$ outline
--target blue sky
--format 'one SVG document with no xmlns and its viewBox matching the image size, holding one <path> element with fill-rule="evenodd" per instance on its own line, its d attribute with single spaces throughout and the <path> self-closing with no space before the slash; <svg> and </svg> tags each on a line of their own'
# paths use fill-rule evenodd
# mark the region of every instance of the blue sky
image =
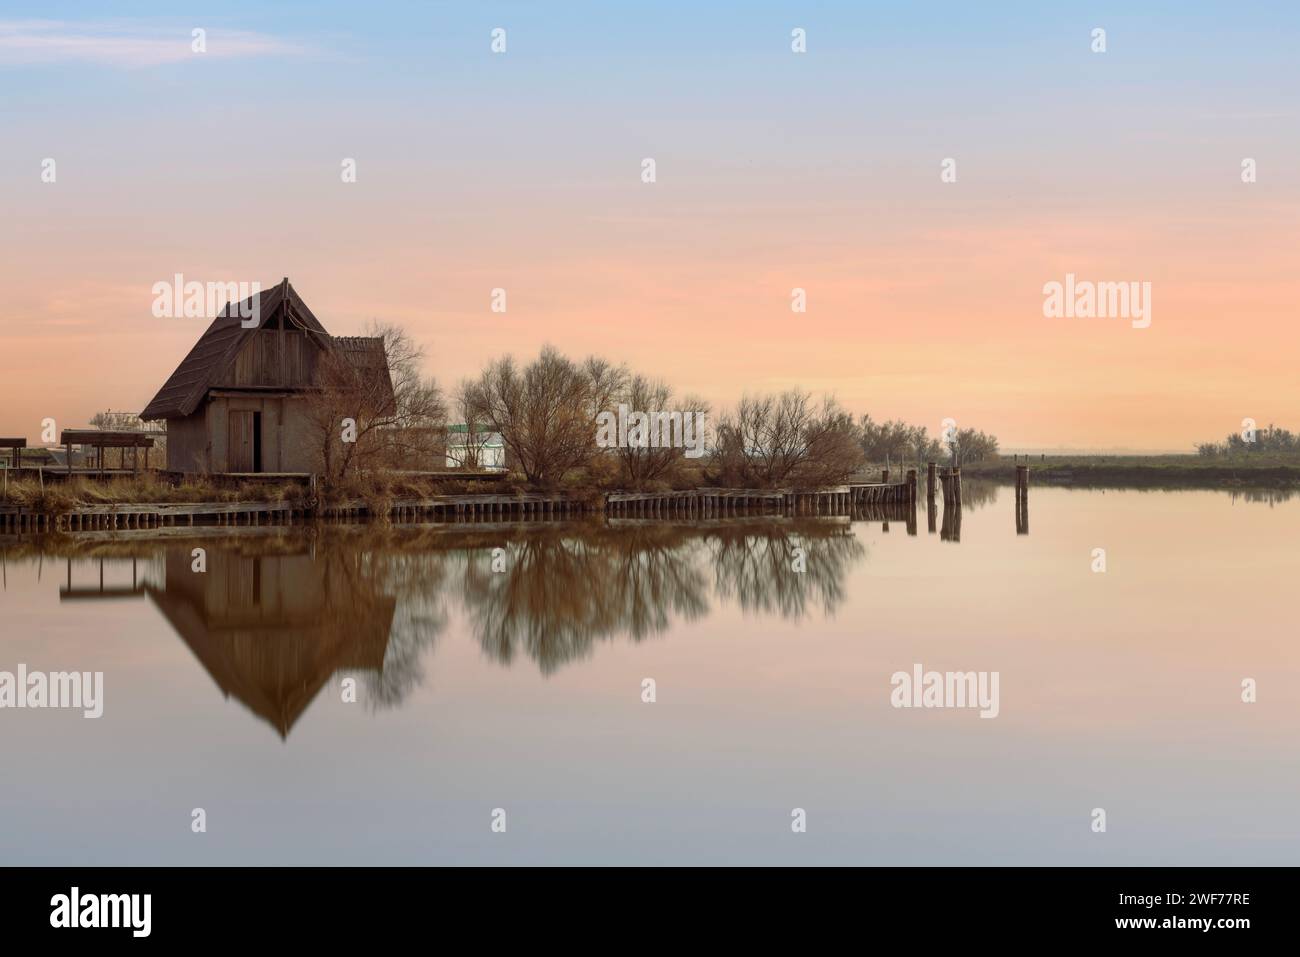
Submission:
<svg viewBox="0 0 1300 957">
<path fill-rule="evenodd" d="M 972 422 L 1017 445 L 1149 445 L 1152 428 L 1179 448 L 1248 415 L 1300 424 L 1300 406 L 1278 357 L 1293 341 L 1295 220 L 1300 201 L 1300 3 L 220 3 L 71 3 L 17 1 L 0 13 L 0 277 L 11 306 L 0 320 L 0 383 L 33 367 L 33 356 L 56 354 L 72 366 L 57 395 L 24 390 L 0 404 L 0 433 L 28 433 L 43 409 L 78 424 L 102 408 L 140 408 L 193 342 L 195 330 L 153 321 L 146 291 L 174 273 L 271 283 L 288 274 L 333 332 L 356 333 L 372 318 L 405 324 L 431 351 L 430 372 L 450 386 L 508 348 L 524 357 L 548 341 L 571 353 L 599 350 L 724 405 L 745 390 L 807 386 L 879 417 Z M 1156 281 L 1164 321 L 1144 340 L 1042 324 L 1041 285 L 1071 271 Z M 789 289 L 803 285 L 820 312 L 796 337 L 789 328 Z M 491 288 L 508 285 L 517 308 L 505 330 L 482 314 Z M 93 360 L 122 348 L 130 383 L 105 386 Z M 961 186 L 938 190 L 938 161 L 959 156 Z M 1236 172 L 1244 155 L 1259 158 L 1260 181 L 1244 191 Z M 355 156 L 361 172 L 356 189 L 339 189 L 339 163 Z M 649 192 L 636 179 L 642 157 L 656 157 L 660 180 Z M 508 56 L 488 53 L 492 28 L 507 29 Z M 790 30 L 807 29 L 808 55 L 790 55 Z M 43 158 L 58 159 L 57 188 L 39 182 Z M 188 51 L 193 27 L 209 31 L 205 57 Z M 1106 56 L 1089 51 L 1091 29 L 1107 29 Z M 749 344 L 743 357 L 724 348 L 739 335 Z M 1156 425 L 1129 416 L 1141 407 Z"/>
</svg>

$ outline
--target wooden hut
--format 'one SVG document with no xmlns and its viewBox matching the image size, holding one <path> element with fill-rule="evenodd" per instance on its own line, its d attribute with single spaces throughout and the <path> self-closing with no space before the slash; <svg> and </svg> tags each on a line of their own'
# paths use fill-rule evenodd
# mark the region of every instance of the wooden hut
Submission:
<svg viewBox="0 0 1300 957">
<path fill-rule="evenodd" d="M 382 339 L 361 337 L 332 338 L 287 280 L 259 293 L 255 312 L 251 300 L 228 306 L 211 324 L 140 416 L 147 421 L 167 421 L 167 466 L 170 471 L 228 474 L 259 473 L 305 473 L 316 471 L 319 441 L 315 436 L 308 401 L 317 388 L 317 367 L 330 349 L 371 376 L 380 376 L 391 394 L 391 382 Z"/>
</svg>

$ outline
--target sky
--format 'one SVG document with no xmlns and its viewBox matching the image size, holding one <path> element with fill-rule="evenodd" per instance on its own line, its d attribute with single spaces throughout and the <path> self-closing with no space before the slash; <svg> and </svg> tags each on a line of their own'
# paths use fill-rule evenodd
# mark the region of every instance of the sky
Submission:
<svg viewBox="0 0 1300 957">
<path fill-rule="evenodd" d="M 998 435 L 1004 448 L 1185 449 L 1240 429 L 1243 418 L 1300 429 L 1300 393 L 1293 387 L 1300 285 L 1300 6 L 1290 3 L 902 3 L 114 3 L 6 2 L 0 15 L 0 433 L 39 442 L 42 419 L 77 428 L 102 409 L 140 411 L 204 330 L 204 320 L 153 316 L 155 282 L 291 282 L 332 334 L 358 334 L 373 320 L 403 325 L 427 350 L 427 371 L 448 390 L 504 353 L 528 360 L 547 342 L 575 357 L 598 353 L 727 409 L 744 394 L 799 388 L 833 395 L 852 412 L 925 424 L 937 436 L 945 418 Z M 1150 283 L 1150 320 L 1044 316 L 1045 283 L 1076 281 Z M 806 31 L 806 53 L 791 51 L 794 29 Z M 793 289 L 806 290 L 806 312 L 792 311 Z M 492 311 L 493 289 L 506 290 L 506 312 Z M 206 52 L 193 51 L 193 30 L 205 30 Z M 491 50 L 496 28 L 505 30 L 505 53 Z M 643 160 L 655 160 L 655 182 L 643 182 Z M 1255 182 L 1243 182 L 1244 159 L 1255 160 Z"/>
</svg>

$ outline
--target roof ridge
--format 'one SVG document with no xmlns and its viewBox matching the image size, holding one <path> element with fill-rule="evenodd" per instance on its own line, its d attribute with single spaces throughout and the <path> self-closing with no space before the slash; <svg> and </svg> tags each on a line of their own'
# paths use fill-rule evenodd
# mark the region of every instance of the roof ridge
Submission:
<svg viewBox="0 0 1300 957">
<path fill-rule="evenodd" d="M 293 307 L 296 320 L 305 330 L 329 337 L 329 333 L 306 305 L 287 279 L 258 291 L 257 322 L 256 326 L 244 327 L 242 318 L 230 314 L 233 307 L 242 310 L 245 302 L 252 303 L 252 296 L 237 303 L 229 303 L 210 324 L 139 416 L 146 421 L 169 418 L 185 417 L 193 413 L 213 386 L 216 378 L 226 371 L 251 333 L 260 329 L 277 313 L 285 311 L 286 304 Z"/>
</svg>

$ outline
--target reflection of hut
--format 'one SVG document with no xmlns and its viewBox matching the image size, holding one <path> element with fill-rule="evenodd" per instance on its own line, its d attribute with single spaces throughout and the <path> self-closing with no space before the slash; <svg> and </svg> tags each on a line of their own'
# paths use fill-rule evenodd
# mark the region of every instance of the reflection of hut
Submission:
<svg viewBox="0 0 1300 957">
<path fill-rule="evenodd" d="M 206 573 L 193 573 L 189 551 L 177 549 L 167 553 L 165 589 L 149 587 L 149 595 L 226 696 L 234 696 L 285 736 L 334 673 L 343 670 L 382 670 L 396 600 L 349 577 L 356 572 L 341 562 L 301 555 L 250 556 L 213 549 L 208 552 Z"/>
</svg>

